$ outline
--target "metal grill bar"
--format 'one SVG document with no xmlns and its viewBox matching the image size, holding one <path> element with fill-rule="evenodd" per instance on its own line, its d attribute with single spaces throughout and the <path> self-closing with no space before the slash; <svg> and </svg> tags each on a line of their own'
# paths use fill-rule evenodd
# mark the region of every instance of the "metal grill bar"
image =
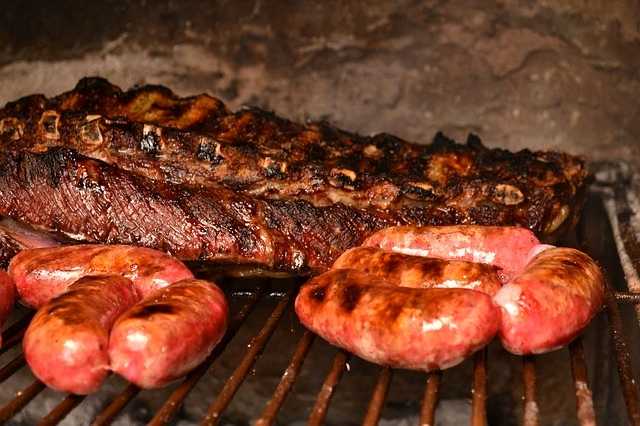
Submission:
<svg viewBox="0 0 640 426">
<path fill-rule="evenodd" d="M 46 387 L 42 382 L 36 380 L 21 391 L 17 392 L 16 397 L 0 408 L 0 423 L 4 424 L 12 417 L 20 411 Z"/>
<path fill-rule="evenodd" d="M 250 296 L 248 300 L 234 317 L 225 336 L 212 353 L 199 367 L 189 373 L 181 384 L 175 389 L 167 400 L 149 423 L 149 425 L 163 425 L 169 422 L 174 416 L 191 390 L 206 372 L 217 357 L 221 354 L 240 328 L 263 294 L 263 289 L 261 286 L 257 291 Z"/>
<path fill-rule="evenodd" d="M 304 334 L 298 343 L 295 350 L 290 363 L 282 376 L 280 381 L 271 398 L 265 407 L 260 417 L 256 422 L 256 426 L 270 426 L 275 422 L 278 413 L 285 399 L 298 376 L 299 372 L 309 350 L 315 338 L 315 334 L 306 329 Z"/>
<path fill-rule="evenodd" d="M 378 424 L 384 406 L 392 376 L 392 370 L 388 367 L 384 367 L 380 371 L 365 417 L 363 421 L 363 426 L 374 426 Z"/>
<path fill-rule="evenodd" d="M 34 314 L 34 312 L 29 312 L 14 323 L 5 330 L 2 334 L 2 344 L 0 347 L 0 355 L 4 353 L 13 347 L 20 342 L 23 336 L 30 321 Z"/>
<path fill-rule="evenodd" d="M 522 357 L 523 367 L 522 373 L 524 393 L 524 401 L 523 422 L 524 426 L 538 426 L 539 424 L 538 407 L 535 396 L 536 384 L 535 361 L 533 357 L 529 356 Z"/>
<path fill-rule="evenodd" d="M 442 375 L 441 371 L 436 371 L 428 374 L 424 397 L 423 398 L 420 416 L 420 426 L 431 426 L 435 425 L 435 415 L 439 397 L 439 389 Z"/>
<path fill-rule="evenodd" d="M 101 426 L 110 424 L 125 406 L 140 392 L 140 388 L 130 383 L 117 397 L 113 399 L 109 405 L 101 412 L 97 416 L 93 421 L 92 426 Z"/>
<path fill-rule="evenodd" d="M 473 381 L 472 396 L 472 413 L 471 426 L 485 426 L 487 423 L 486 404 L 487 392 L 487 350 L 486 348 L 477 352 L 474 357 Z"/>
<path fill-rule="evenodd" d="M 615 292 L 615 297 L 618 302 L 633 304 L 639 304 L 640 302 L 640 294 L 635 293 L 623 292 Z"/>
<path fill-rule="evenodd" d="M 244 356 L 236 369 L 228 379 L 220 393 L 216 399 L 210 406 L 207 414 L 202 423 L 204 425 L 210 426 L 218 424 L 221 414 L 226 408 L 237 391 L 246 378 L 257 359 L 260 355 L 275 330 L 278 323 L 289 304 L 293 292 L 291 291 L 281 299 L 267 320 L 264 326 L 248 345 L 249 349 Z"/>
<path fill-rule="evenodd" d="M 608 314 L 610 332 L 616 357 L 618 373 L 629 418 L 633 425 L 640 426 L 640 412 L 638 388 L 635 382 L 631 364 L 630 354 L 623 330 L 622 319 L 611 284 L 605 278 L 605 303 L 607 308 Z"/>
<path fill-rule="evenodd" d="M 596 426 L 596 418 L 594 410 L 593 399 L 589 385 L 588 377 L 583 348 L 582 338 L 577 338 L 569 347 L 572 373 L 576 395 L 577 418 L 581 426 Z"/>
<path fill-rule="evenodd" d="M 308 426 L 317 426 L 322 424 L 326 416 L 329 404 L 332 397 L 335 386 L 338 384 L 344 372 L 349 355 L 341 349 L 334 358 L 331 369 L 327 375 L 313 407 L 308 422 Z"/>
<path fill-rule="evenodd" d="M 66 417 L 68 413 L 69 413 L 87 397 L 83 395 L 76 395 L 70 394 L 65 398 L 46 416 L 41 420 L 38 426 L 51 426 L 56 425 Z"/>
<path fill-rule="evenodd" d="M 2 383 L 6 380 L 17 371 L 26 365 L 26 361 L 22 353 L 13 359 L 0 370 L 0 383 Z"/>
</svg>

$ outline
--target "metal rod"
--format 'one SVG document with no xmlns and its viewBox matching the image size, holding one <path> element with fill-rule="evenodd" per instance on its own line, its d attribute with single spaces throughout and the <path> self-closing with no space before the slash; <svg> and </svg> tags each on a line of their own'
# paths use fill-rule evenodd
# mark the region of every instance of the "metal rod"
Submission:
<svg viewBox="0 0 640 426">
<path fill-rule="evenodd" d="M 635 377 L 631 366 L 631 358 L 623 328 L 622 319 L 611 284 L 605 278 L 605 302 L 608 312 L 608 321 L 614 349 L 616 355 L 617 367 L 629 419 L 633 425 L 640 425 L 640 415 L 639 394 L 637 385 L 634 378 Z"/>
<path fill-rule="evenodd" d="M 441 371 L 436 371 L 428 374 L 427 382 L 421 408 L 420 419 L 420 426 L 435 426 L 435 417 L 439 396 L 439 389 L 442 375 Z"/>
<path fill-rule="evenodd" d="M 576 395 L 577 417 L 581 426 L 596 426 L 596 421 L 592 393 L 589 387 L 588 381 L 588 377 L 581 336 L 569 345 L 570 356 L 572 373 Z"/>
<path fill-rule="evenodd" d="M 290 362 L 272 396 L 262 412 L 260 417 L 255 424 L 257 426 L 270 426 L 275 422 L 278 413 L 298 375 L 302 365 L 311 346 L 315 338 L 314 334 L 308 330 L 306 330 L 298 343 Z"/>
<path fill-rule="evenodd" d="M 472 400 L 472 409 L 471 426 L 485 426 L 487 423 L 486 404 L 487 394 L 487 350 L 484 348 L 476 353 L 474 357 L 473 377 Z"/>
<path fill-rule="evenodd" d="M 21 353 L 13 359 L 0 370 L 0 383 L 2 383 L 6 380 L 17 371 L 23 367 L 27 363 L 22 353 Z"/>
<path fill-rule="evenodd" d="M 38 426 L 51 426 L 56 425 L 62 421 L 67 415 L 69 413 L 87 397 L 84 395 L 76 395 L 70 394 L 65 398 L 46 416 L 38 423 Z"/>
<path fill-rule="evenodd" d="M 310 426 L 319 426 L 323 423 L 327 413 L 329 404 L 335 388 L 339 382 L 344 372 L 349 355 L 345 352 L 341 350 L 335 356 L 330 370 L 326 377 L 321 389 L 318 394 L 307 424 Z"/>
<path fill-rule="evenodd" d="M 207 414 L 203 420 L 201 425 L 217 425 L 223 412 L 231 401 L 237 391 L 244 381 L 272 335 L 276 328 L 278 323 L 289 304 L 293 291 L 289 291 L 278 303 L 263 327 L 248 345 L 249 349 L 241 360 L 238 366 L 227 380 L 218 396 L 209 407 Z"/>
<path fill-rule="evenodd" d="M 536 390 L 536 384 L 535 361 L 532 356 L 524 356 L 522 359 L 523 365 L 523 369 L 522 373 L 523 377 L 524 399 L 523 422 L 524 426 L 539 426 L 539 411 L 535 396 Z"/>
<path fill-rule="evenodd" d="M 2 344 L 0 347 L 0 355 L 4 353 L 13 347 L 21 341 L 25 331 L 33 316 L 35 312 L 31 311 L 25 315 L 18 320 L 7 328 L 2 334 Z"/>
<path fill-rule="evenodd" d="M 33 383 L 21 391 L 16 393 L 16 397 L 4 405 L 0 409 L 0 424 L 4 424 L 12 417 L 20 411 L 46 387 L 42 382 L 35 380 Z"/>
<path fill-rule="evenodd" d="M 169 422 L 175 415 L 180 408 L 185 398 L 198 381 L 204 375 L 211 365 L 223 351 L 227 345 L 235 335 L 240 327 L 259 299 L 263 294 L 262 287 L 250 296 L 248 301 L 232 319 L 229 329 L 223 339 L 216 347 L 210 356 L 198 367 L 187 375 L 185 379 L 172 393 L 149 423 L 149 425 L 163 425 Z"/>
<path fill-rule="evenodd" d="M 624 303 L 635 304 L 639 304 L 640 302 L 640 293 L 620 292 L 615 292 L 615 297 L 618 302 Z"/>
<path fill-rule="evenodd" d="M 130 383 L 124 390 L 113 399 L 109 405 L 98 414 L 92 423 L 92 426 L 100 426 L 109 425 L 127 404 L 140 392 L 140 388 Z"/>
<path fill-rule="evenodd" d="M 370 402 L 367 409 L 366 415 L 363 421 L 363 426 L 373 426 L 377 425 L 383 410 L 392 376 L 392 370 L 388 367 L 384 367 L 380 371 Z"/>
</svg>

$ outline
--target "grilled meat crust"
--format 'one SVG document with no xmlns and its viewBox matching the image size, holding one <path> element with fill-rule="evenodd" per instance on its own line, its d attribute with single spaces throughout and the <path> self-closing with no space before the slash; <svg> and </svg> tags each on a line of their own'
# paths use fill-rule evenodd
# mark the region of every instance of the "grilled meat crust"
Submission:
<svg viewBox="0 0 640 426">
<path fill-rule="evenodd" d="M 318 208 L 336 203 L 362 209 L 372 208 L 393 210 L 392 215 L 405 217 L 406 222 L 512 224 L 528 227 L 541 236 L 552 236 L 569 227 L 580 208 L 587 175 L 582 159 L 559 153 L 522 151 L 516 153 L 484 147 L 479 139 L 472 134 L 465 145 L 457 144 L 439 133 L 430 145 L 416 145 L 387 134 L 365 137 L 339 130 L 325 123 L 298 124 L 258 109 L 246 109 L 230 112 L 221 101 L 207 95 L 180 98 L 164 87 L 146 86 L 124 91 L 102 79 L 88 78 L 80 81 L 74 90 L 49 99 L 41 95 L 30 96 L 8 104 L 0 112 L 0 150 L 42 152 L 55 147 L 63 146 L 141 176 L 161 182 L 204 188 L 214 194 L 223 186 L 244 194 L 264 199 L 305 200 Z"/>
</svg>

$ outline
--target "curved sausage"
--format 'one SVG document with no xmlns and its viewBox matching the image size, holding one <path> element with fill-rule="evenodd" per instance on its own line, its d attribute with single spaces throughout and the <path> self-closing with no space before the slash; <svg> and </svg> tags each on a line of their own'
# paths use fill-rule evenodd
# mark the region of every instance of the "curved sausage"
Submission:
<svg viewBox="0 0 640 426">
<path fill-rule="evenodd" d="M 163 252 L 146 248 L 121 245 L 74 245 L 69 246 L 23 250 L 11 260 L 8 271 L 14 280 L 21 301 L 28 306 L 38 308 L 53 298 L 65 292 L 69 285 L 83 276 L 112 274 L 126 277 L 132 280 L 141 296 L 145 297 L 154 291 L 176 281 L 193 277 L 192 273 L 182 262 Z"/>
<path fill-rule="evenodd" d="M 109 331 L 116 318 L 138 301 L 139 297 L 135 288 L 130 280 L 119 276 L 104 276 L 100 277 L 85 277 L 70 285 L 67 292 L 44 305 L 39 309 L 26 331 L 23 342 L 24 353 L 28 364 L 36 377 L 48 386 L 57 390 L 78 394 L 89 394 L 98 390 L 108 373 L 109 367 L 108 347 Z"/>
<path fill-rule="evenodd" d="M 527 253 L 540 242 L 531 231 L 525 228 L 469 225 L 439 226 L 427 227 L 405 226 L 387 228 L 377 232 L 365 240 L 362 246 L 377 247 L 387 250 L 416 256 L 433 257 L 448 259 L 457 259 L 480 263 L 493 264 L 501 269 L 501 280 L 505 282 L 522 271 L 526 265 Z"/>
<path fill-rule="evenodd" d="M 524 272 L 502 287 L 493 300 L 501 309 L 500 337 L 505 348 L 515 354 L 529 354 L 549 352 L 569 343 L 589 322 L 597 313 L 603 304 L 604 296 L 604 283 L 601 270 L 589 256 L 577 250 L 569 248 L 549 248 L 535 255 L 527 266 Z"/>
<path fill-rule="evenodd" d="M 118 319 L 112 330 L 109 343 L 109 353 L 112 370 L 143 389 L 160 387 L 184 375 L 205 360 L 223 336 L 227 326 L 228 306 L 223 292 L 215 285 L 207 281 L 191 279 L 181 281 L 158 291 L 152 296 L 138 303 Z"/>
<path fill-rule="evenodd" d="M 327 272 L 311 280 L 302 287 L 295 303 L 295 310 L 302 324 L 332 344 L 343 348 L 369 361 L 388 366 L 429 371 L 454 366 L 490 342 L 497 332 L 499 323 L 499 312 L 488 295 L 477 291 L 462 289 L 418 289 L 391 286 L 363 272 L 345 269 L 336 269 Z"/>
<path fill-rule="evenodd" d="M 5 271 L 0 270 L 0 327 L 2 326 L 8 317 L 14 305 L 15 301 L 15 286 L 9 275 Z M 0 345 L 2 344 L 1 335 L 0 337 Z"/>
<path fill-rule="evenodd" d="M 372 275 L 391 284 L 404 287 L 423 288 L 465 288 L 479 291 L 493 296 L 502 286 L 497 274 L 497 268 L 491 265 L 455 260 L 447 260 L 407 255 L 384 250 L 373 247 L 358 247 L 349 250 L 342 254 L 333 265 L 333 269 L 355 269 Z"/>
</svg>

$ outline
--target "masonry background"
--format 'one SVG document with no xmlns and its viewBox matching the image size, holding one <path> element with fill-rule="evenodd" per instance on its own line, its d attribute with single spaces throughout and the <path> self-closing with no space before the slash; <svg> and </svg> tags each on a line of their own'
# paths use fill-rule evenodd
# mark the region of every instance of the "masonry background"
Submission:
<svg viewBox="0 0 640 426">
<path fill-rule="evenodd" d="M 634 0 L 616 2 L 585 0 L 509 0 L 494 2 L 445 1 L 350 2 L 332 1 L 220 1 L 214 2 L 151 0 L 84 2 L 31 0 L 5 4 L 0 19 L 0 104 L 35 91 L 52 95 L 71 88 L 84 75 L 101 75 L 124 87 L 142 83 L 163 83 L 182 95 L 207 92 L 222 98 L 234 108 L 244 104 L 260 105 L 295 120 L 326 118 L 347 129 L 365 133 L 388 132 L 416 142 L 428 143 L 438 129 L 462 141 L 470 131 L 479 134 L 488 145 L 512 148 L 562 149 L 596 158 L 630 158 L 637 155 L 640 132 L 640 4 Z"/>
<path fill-rule="evenodd" d="M 634 0 L 616 1 L 597 0 L 416 1 L 248 1 L 140 0 L 95 2 L 28 0 L 3 3 L 0 18 L 0 104 L 37 91 L 50 96 L 71 89 L 82 76 L 101 75 L 124 88 L 143 83 L 164 84 L 183 96 L 204 92 L 220 97 L 233 108 L 246 104 L 262 106 L 294 120 L 327 119 L 344 128 L 366 134 L 386 131 L 415 142 L 428 143 L 439 129 L 463 142 L 468 132 L 477 133 L 489 146 L 513 149 L 561 149 L 593 159 L 623 159 L 639 166 L 640 104 L 640 4 Z M 539 366 L 541 376 L 551 378 L 540 385 L 543 415 L 561 425 L 574 415 L 574 400 L 556 397 L 573 393 L 568 380 L 555 369 L 556 359 L 566 363 L 564 352 L 545 356 Z M 257 366 L 264 378 L 244 387 L 226 414 L 228 424 L 241 424 L 261 409 L 256 402 L 269 396 L 282 371 L 274 348 Z M 516 424 L 517 415 L 510 408 L 519 404 L 519 371 L 506 369 L 502 375 L 492 377 L 488 410 L 493 424 Z M 354 360 L 354 370 L 364 376 L 341 385 L 342 397 L 335 399 L 328 419 L 335 424 L 356 424 L 368 397 L 350 398 L 351 392 L 370 388 L 376 370 Z M 389 424 L 409 424 L 403 413 L 416 412 L 424 383 L 401 373 L 396 376 L 385 414 Z M 440 424 L 456 424 L 469 408 L 462 398 L 468 394 L 468 367 L 447 372 L 447 383 L 461 382 L 444 390 Z M 181 424 L 188 424 L 211 398 L 209 384 L 218 383 L 238 363 L 232 352 L 228 361 L 220 360 L 219 373 L 197 388 L 196 404 L 183 410 Z M 306 388 L 299 385 L 285 407 L 284 423 L 296 425 L 320 385 L 321 375 Z M 147 419 L 159 402 L 142 394 L 119 421 L 126 425 Z M 55 403 L 45 398 L 18 418 L 28 425 Z M 84 423 L 105 401 L 93 398 L 83 415 L 76 410 L 68 422 Z M 313 353 L 307 376 L 324 370 L 332 357 Z M 513 359 L 500 350 L 491 350 L 491 366 L 514 364 Z M 547 415 L 565 412 L 569 417 Z M 285 335 L 280 344 L 290 345 Z"/>
</svg>

